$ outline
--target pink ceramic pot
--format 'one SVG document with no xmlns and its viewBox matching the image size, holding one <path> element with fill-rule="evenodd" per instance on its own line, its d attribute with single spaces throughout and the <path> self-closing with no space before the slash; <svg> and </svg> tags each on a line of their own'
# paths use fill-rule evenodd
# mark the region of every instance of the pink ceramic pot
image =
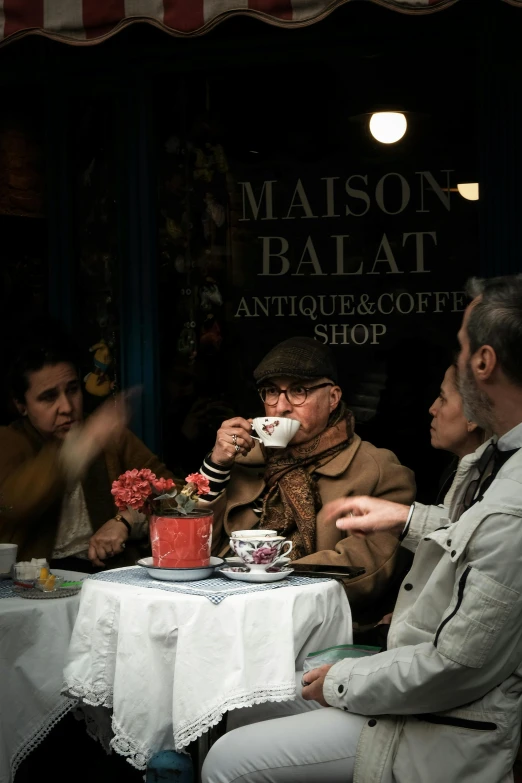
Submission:
<svg viewBox="0 0 522 783">
<path fill-rule="evenodd" d="M 213 512 L 194 511 L 186 515 L 151 515 L 149 522 L 150 538 L 152 551 L 153 565 L 168 568 L 186 568 L 208 566 L 211 553 Z"/>
</svg>

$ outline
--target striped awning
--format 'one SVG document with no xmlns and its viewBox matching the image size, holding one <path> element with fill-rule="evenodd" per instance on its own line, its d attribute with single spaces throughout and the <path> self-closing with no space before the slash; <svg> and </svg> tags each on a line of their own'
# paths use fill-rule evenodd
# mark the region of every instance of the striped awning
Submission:
<svg viewBox="0 0 522 783">
<path fill-rule="evenodd" d="M 138 22 L 152 24 L 175 36 L 194 36 L 204 34 L 220 22 L 235 15 L 248 15 L 274 25 L 289 27 L 305 26 L 321 20 L 335 9 L 352 0 L 0 0 L 0 45 L 31 33 L 41 35 L 72 44 L 92 44 L 103 40 L 129 25 Z M 459 0 L 365 0 L 403 13 L 420 14 L 443 10 Z M 522 0 L 503 0 L 511 4 L 522 7 Z"/>
</svg>

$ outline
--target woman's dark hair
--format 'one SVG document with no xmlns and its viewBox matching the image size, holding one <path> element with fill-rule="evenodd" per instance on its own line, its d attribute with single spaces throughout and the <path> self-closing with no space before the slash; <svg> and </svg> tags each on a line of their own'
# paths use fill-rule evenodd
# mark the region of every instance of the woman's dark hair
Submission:
<svg viewBox="0 0 522 783">
<path fill-rule="evenodd" d="M 26 393 L 29 387 L 29 375 L 40 370 L 44 367 L 64 363 L 71 364 L 74 368 L 78 367 L 78 353 L 75 346 L 58 323 L 46 321 L 32 324 L 27 333 L 19 345 L 9 367 L 8 380 L 10 394 L 17 402 L 24 403 Z"/>
</svg>

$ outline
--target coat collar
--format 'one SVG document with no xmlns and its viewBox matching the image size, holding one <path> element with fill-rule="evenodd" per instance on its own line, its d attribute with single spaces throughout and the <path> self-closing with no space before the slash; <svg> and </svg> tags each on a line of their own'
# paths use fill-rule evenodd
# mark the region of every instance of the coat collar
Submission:
<svg viewBox="0 0 522 783">
<path fill-rule="evenodd" d="M 472 536 L 488 514 L 493 513 L 510 513 L 520 516 L 520 508 L 510 508 L 505 500 L 499 507 L 499 496 L 490 494 L 496 483 L 493 483 L 492 487 L 486 492 L 482 501 L 472 506 L 459 517 L 455 522 L 431 533 L 428 537 L 438 542 L 448 553 L 452 562 L 456 562 L 461 556 L 467 547 Z M 463 473 L 461 477 L 463 492 L 472 478 L 477 475 L 476 466 L 484 452 L 491 443 L 495 443 L 497 439 L 495 436 L 483 444 L 473 453 L 462 458 L 459 468 L 463 467 Z M 522 462 L 522 454 L 520 453 L 511 458 L 515 461 L 508 463 L 512 468 L 514 464 L 518 467 Z M 502 478 L 502 473 L 507 470 L 504 465 L 499 472 L 498 478 Z M 470 474 L 466 479 L 463 475 L 469 470 Z"/>
</svg>

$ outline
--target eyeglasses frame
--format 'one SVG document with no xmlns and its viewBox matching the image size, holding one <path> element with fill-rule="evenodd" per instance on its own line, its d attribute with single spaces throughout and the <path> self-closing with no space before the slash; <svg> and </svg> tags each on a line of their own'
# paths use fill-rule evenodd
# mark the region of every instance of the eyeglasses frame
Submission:
<svg viewBox="0 0 522 783">
<path fill-rule="evenodd" d="M 308 398 L 308 393 L 313 390 L 336 385 L 332 382 L 326 382 L 312 387 L 302 387 L 305 392 L 305 398 L 302 403 L 293 403 L 289 398 L 287 393 L 292 384 L 285 389 L 281 389 L 275 384 L 273 384 L 273 388 L 277 389 L 278 393 L 278 397 L 277 401 L 271 404 L 266 402 L 263 399 L 261 392 L 264 387 L 261 387 L 258 391 L 260 397 L 263 403 L 269 407 L 273 407 L 277 406 L 281 394 L 284 394 L 288 403 L 294 407 L 300 407 L 305 404 Z"/>
</svg>

